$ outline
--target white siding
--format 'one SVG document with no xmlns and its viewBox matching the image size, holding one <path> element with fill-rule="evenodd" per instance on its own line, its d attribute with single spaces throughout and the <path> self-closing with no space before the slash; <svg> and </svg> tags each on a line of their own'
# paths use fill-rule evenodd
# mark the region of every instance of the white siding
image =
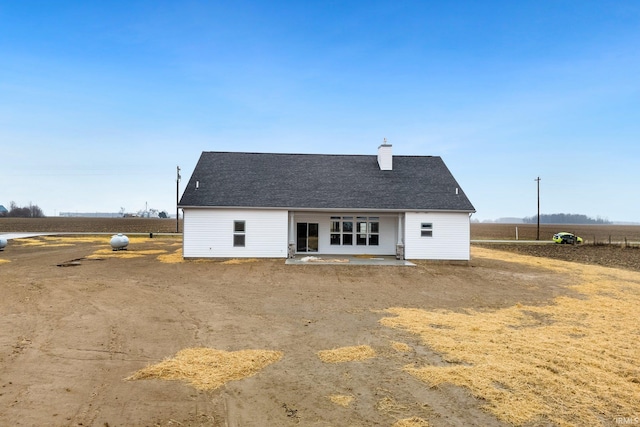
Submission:
<svg viewBox="0 0 640 427">
<path fill-rule="evenodd" d="M 406 212 L 405 217 L 405 259 L 414 259 L 455 260 L 470 260 L 470 222 L 468 213 L 426 213 Z M 421 223 L 433 223 L 432 237 L 421 237 Z"/>
<path fill-rule="evenodd" d="M 383 255 L 395 255 L 397 239 L 397 228 L 398 218 L 397 214 L 384 216 L 374 213 L 294 213 L 294 222 L 319 223 L 319 241 L 317 254 L 334 254 L 339 255 L 360 254 Z M 330 245 L 330 224 L 332 216 L 352 216 L 355 228 L 356 217 L 379 217 L 379 246 L 370 246 L 356 245 L 355 234 L 353 245 Z M 315 253 L 309 253 L 310 256 Z M 294 233 L 296 228 L 294 225 Z M 295 241 L 295 235 L 293 241 Z"/>
<path fill-rule="evenodd" d="M 184 209 L 184 241 L 183 245 L 184 257 L 191 258 L 211 257 L 232 258 L 250 257 L 259 258 L 287 258 L 288 211 L 284 210 L 251 210 L 229 209 Z M 245 247 L 233 247 L 233 235 L 234 221 L 245 221 Z"/>
</svg>

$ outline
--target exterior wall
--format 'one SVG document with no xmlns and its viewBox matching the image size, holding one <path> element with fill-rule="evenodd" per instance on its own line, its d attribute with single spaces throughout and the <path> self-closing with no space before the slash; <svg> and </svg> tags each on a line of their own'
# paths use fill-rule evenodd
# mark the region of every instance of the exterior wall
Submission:
<svg viewBox="0 0 640 427">
<path fill-rule="evenodd" d="M 295 223 L 301 222 L 314 223 L 319 223 L 319 233 L 318 252 L 302 252 L 298 253 L 311 255 L 318 254 L 330 254 L 341 255 L 360 254 L 383 255 L 395 255 L 396 251 L 398 220 L 398 214 L 388 215 L 382 215 L 374 212 L 368 213 L 346 213 L 342 212 L 328 213 L 324 212 L 320 213 L 302 213 L 294 212 L 294 222 L 292 242 L 296 242 L 296 230 Z M 378 246 L 356 245 L 355 238 L 354 239 L 353 245 L 330 245 L 330 224 L 332 216 L 353 216 L 355 223 L 355 218 L 360 216 L 373 217 L 379 217 L 379 225 L 380 229 Z"/>
<path fill-rule="evenodd" d="M 405 217 L 405 259 L 458 260 L 470 260 L 470 221 L 468 213 L 406 212 Z M 421 223 L 433 223 L 432 237 L 421 237 Z"/>
<path fill-rule="evenodd" d="M 296 242 L 296 235 L 290 236 L 290 232 L 296 233 L 295 222 L 319 223 L 318 252 L 310 252 L 306 254 L 325 254 L 348 255 L 352 254 L 395 255 L 398 238 L 398 214 L 357 213 L 293 213 L 294 227 L 289 227 L 289 213 L 285 210 L 223 209 L 204 209 L 184 208 L 184 237 L 183 250 L 185 258 L 204 258 L 209 257 L 232 258 L 287 258 L 288 241 Z M 470 260 L 470 222 L 468 213 L 405 212 L 402 222 L 402 231 L 404 235 L 404 254 L 406 259 Z M 330 244 L 330 228 L 331 216 L 378 216 L 380 225 L 379 246 L 361 246 L 354 244 L 350 246 Z M 234 221 L 246 221 L 245 247 L 233 247 L 233 229 Z M 432 237 L 421 237 L 421 223 L 433 223 Z"/>
<path fill-rule="evenodd" d="M 224 258 L 287 258 L 288 212 L 285 210 L 200 209 L 190 209 L 184 208 L 184 231 L 183 254 L 185 258 L 219 257 Z M 245 221 L 245 247 L 233 247 L 234 221 Z"/>
</svg>

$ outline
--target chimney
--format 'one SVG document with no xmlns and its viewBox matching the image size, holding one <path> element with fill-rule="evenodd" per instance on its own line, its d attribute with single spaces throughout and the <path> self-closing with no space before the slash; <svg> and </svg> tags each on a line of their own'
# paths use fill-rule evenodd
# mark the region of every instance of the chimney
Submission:
<svg viewBox="0 0 640 427">
<path fill-rule="evenodd" d="M 379 146 L 377 160 L 381 171 L 382 170 L 393 170 L 392 148 L 392 144 L 387 144 L 385 137 L 383 144 Z"/>
</svg>

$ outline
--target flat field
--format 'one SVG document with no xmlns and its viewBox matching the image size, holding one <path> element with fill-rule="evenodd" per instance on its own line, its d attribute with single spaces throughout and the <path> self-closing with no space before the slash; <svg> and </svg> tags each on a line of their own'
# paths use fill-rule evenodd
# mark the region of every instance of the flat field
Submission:
<svg viewBox="0 0 640 427">
<path fill-rule="evenodd" d="M 176 219 L 140 218 L 95 218 L 63 217 L 47 217 L 45 218 L 0 218 L 0 233 L 17 232 L 42 232 L 109 233 L 176 233 Z M 182 221 L 180 221 L 180 231 L 182 231 Z"/>
<path fill-rule="evenodd" d="M 51 426 L 424 426 L 552 426 L 617 425 L 640 416 L 640 360 L 638 312 L 640 305 L 640 271 L 573 262 L 472 245 L 472 261 L 467 265 L 418 262 L 416 267 L 335 265 L 285 265 L 283 260 L 232 260 L 182 261 L 180 235 L 132 236 L 129 251 L 111 252 L 106 235 L 52 236 L 13 240 L 0 256 L 0 425 Z M 109 225 L 93 232 L 131 232 Z M 570 251 L 576 247 L 561 245 L 536 245 Z M 141 234 L 153 231 L 145 224 Z"/>
<path fill-rule="evenodd" d="M 629 241 L 640 243 L 640 225 L 578 225 L 556 224 L 540 224 L 540 240 L 545 240 L 550 241 L 555 233 L 563 231 L 573 233 L 583 238 L 586 244 L 601 243 L 617 243 L 624 242 L 625 238 Z M 484 223 L 471 223 L 471 238 L 475 240 L 493 239 L 494 240 L 516 240 L 516 231 L 519 240 L 536 240 L 537 236 L 537 224 L 506 224 Z"/>
<path fill-rule="evenodd" d="M 148 233 L 153 232 L 172 233 L 176 231 L 176 219 L 118 218 L 83 218 L 47 217 L 45 218 L 0 218 L 0 233 L 7 232 L 67 232 L 122 233 Z M 595 242 L 608 242 L 610 238 L 614 242 L 623 242 L 625 237 L 630 241 L 640 242 L 640 226 L 634 225 L 558 225 L 542 224 L 540 228 L 540 240 L 551 240 L 552 235 L 560 231 L 573 232 L 584 238 L 587 244 Z M 471 239 L 515 240 L 517 227 L 518 235 L 520 240 L 536 240 L 537 224 L 513 224 L 471 223 Z M 182 220 L 178 228 L 182 232 Z"/>
</svg>

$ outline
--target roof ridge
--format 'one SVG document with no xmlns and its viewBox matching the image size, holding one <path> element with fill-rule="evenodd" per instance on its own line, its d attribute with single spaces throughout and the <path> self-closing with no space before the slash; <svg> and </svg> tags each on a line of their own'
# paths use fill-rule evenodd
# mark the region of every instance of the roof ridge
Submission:
<svg viewBox="0 0 640 427">
<path fill-rule="evenodd" d="M 346 157 L 377 157 L 377 154 L 339 154 L 335 153 L 331 154 L 321 153 L 288 153 L 266 152 L 257 152 L 249 151 L 251 152 L 237 151 L 204 151 L 201 153 L 214 154 L 249 154 L 262 155 L 305 156 L 314 156 L 335 157 L 339 156 Z M 393 154 L 393 158 L 402 157 L 420 158 L 429 157 L 441 157 L 436 155 L 413 155 Z"/>
</svg>

